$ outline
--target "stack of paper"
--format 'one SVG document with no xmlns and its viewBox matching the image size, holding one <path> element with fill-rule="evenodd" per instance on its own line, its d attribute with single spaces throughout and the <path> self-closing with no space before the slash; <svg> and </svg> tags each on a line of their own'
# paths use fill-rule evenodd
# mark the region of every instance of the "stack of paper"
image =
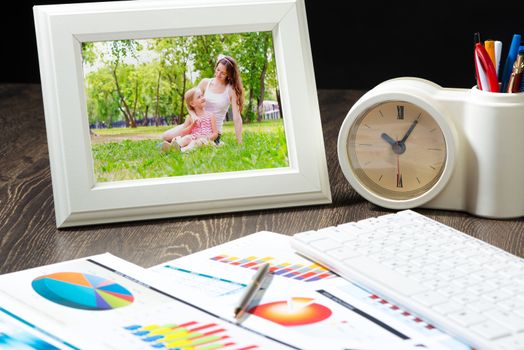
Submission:
<svg viewBox="0 0 524 350">
<path fill-rule="evenodd" d="M 109 254 L 105 254 L 32 269 L 0 276 L 0 349 L 195 349 L 199 350 L 226 349 L 244 350 L 253 349 L 410 349 L 423 346 L 429 349 L 468 349 L 468 347 L 423 321 L 362 288 L 340 278 L 323 268 L 297 255 L 291 250 L 287 236 L 269 232 L 259 232 L 234 241 L 156 266 L 146 270 Z M 258 265 L 265 262 L 270 262 L 271 281 L 259 293 L 248 310 L 248 315 L 240 325 L 234 322 L 233 311 L 246 285 L 251 279 Z"/>
</svg>

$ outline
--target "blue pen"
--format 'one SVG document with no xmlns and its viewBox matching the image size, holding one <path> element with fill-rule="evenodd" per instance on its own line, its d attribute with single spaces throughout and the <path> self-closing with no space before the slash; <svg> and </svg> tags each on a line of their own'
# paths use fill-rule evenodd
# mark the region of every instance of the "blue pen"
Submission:
<svg viewBox="0 0 524 350">
<path fill-rule="evenodd" d="M 517 57 L 519 49 L 521 42 L 521 34 L 514 34 L 512 40 L 511 44 L 505 64 L 501 81 L 502 85 L 502 89 L 500 91 L 506 91 L 510 76 L 512 71 L 513 65 Z"/>
</svg>

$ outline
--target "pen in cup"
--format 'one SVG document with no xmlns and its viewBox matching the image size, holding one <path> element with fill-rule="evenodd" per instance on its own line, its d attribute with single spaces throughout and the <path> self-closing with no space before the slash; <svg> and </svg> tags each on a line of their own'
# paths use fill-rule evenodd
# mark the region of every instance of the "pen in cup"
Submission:
<svg viewBox="0 0 524 350">
<path fill-rule="evenodd" d="M 513 66 L 512 72 L 509 79 L 506 93 L 511 93 L 520 92 L 522 75 L 524 70 L 524 46 L 521 46 L 518 54 Z"/>
<path fill-rule="evenodd" d="M 253 277 L 251 283 L 247 286 L 245 291 L 239 301 L 238 305 L 234 311 L 234 316 L 237 322 L 238 322 L 245 313 L 249 305 L 253 299 L 256 293 L 260 288 L 268 274 L 270 265 L 269 263 L 265 263 L 259 267 L 257 271 Z"/>
<path fill-rule="evenodd" d="M 518 52 L 521 42 L 521 34 L 514 34 L 511 43 L 507 56 L 504 68 L 502 74 L 501 79 L 501 91 L 506 92 L 508 84 L 514 63 L 517 58 Z"/>
</svg>

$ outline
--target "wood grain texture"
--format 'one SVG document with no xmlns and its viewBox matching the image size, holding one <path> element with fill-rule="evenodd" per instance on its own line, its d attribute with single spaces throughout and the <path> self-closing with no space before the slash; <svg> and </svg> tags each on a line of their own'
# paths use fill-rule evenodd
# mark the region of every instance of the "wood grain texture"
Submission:
<svg viewBox="0 0 524 350">
<path fill-rule="evenodd" d="M 9 84 L 0 87 L 0 274 L 81 257 L 108 252 L 142 266 L 147 267 L 201 250 L 255 232 L 265 230 L 288 234 L 358 220 L 391 212 L 367 202 L 349 186 L 338 165 L 336 147 L 339 128 L 350 107 L 364 93 L 358 91 L 336 90 L 319 90 L 319 99 L 333 203 L 329 205 L 289 208 L 238 213 L 91 226 L 58 230 L 55 226 L 51 180 L 40 85 L 25 85 Z M 416 210 L 423 214 L 520 256 L 524 256 L 524 223 L 523 219 L 509 220 L 488 220 L 457 212 L 432 210 Z"/>
</svg>

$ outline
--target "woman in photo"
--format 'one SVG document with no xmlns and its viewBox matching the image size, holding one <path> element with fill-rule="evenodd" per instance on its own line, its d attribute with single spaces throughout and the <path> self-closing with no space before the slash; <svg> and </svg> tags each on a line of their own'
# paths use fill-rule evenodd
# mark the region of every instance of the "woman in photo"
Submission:
<svg viewBox="0 0 524 350">
<path fill-rule="evenodd" d="M 230 106 L 232 107 L 234 127 L 236 137 L 238 144 L 242 143 L 242 119 L 241 112 L 243 108 L 244 98 L 244 92 L 239 69 L 235 60 L 229 56 L 220 55 L 215 65 L 215 71 L 214 78 L 204 78 L 197 86 L 203 91 L 206 102 L 205 111 L 215 115 L 216 119 L 216 125 L 218 132 L 218 136 L 215 140 L 216 145 L 220 144 L 220 139 L 222 132 L 222 127 L 226 117 L 227 112 Z M 175 127 L 165 132 L 162 136 L 164 141 L 170 143 L 176 136 L 183 136 L 183 130 L 188 130 L 186 123 L 190 124 L 192 111 L 189 111 L 190 117 L 181 125 Z"/>
</svg>

